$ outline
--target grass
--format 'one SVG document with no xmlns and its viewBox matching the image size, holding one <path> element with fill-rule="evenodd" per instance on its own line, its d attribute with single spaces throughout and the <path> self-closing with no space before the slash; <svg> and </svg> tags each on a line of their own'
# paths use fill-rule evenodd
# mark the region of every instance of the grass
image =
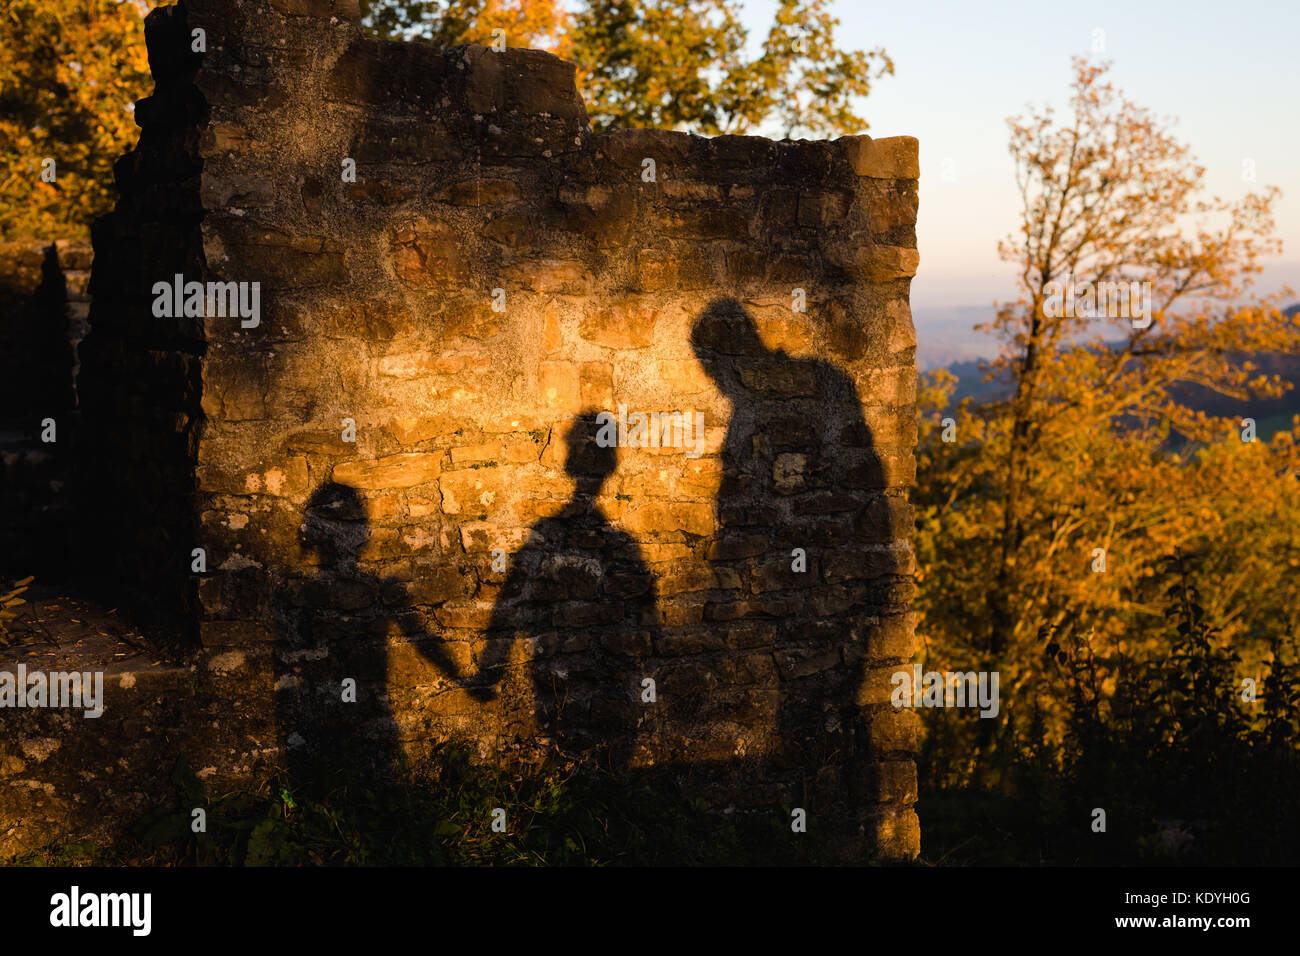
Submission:
<svg viewBox="0 0 1300 956">
<path fill-rule="evenodd" d="M 591 767 L 557 759 L 523 772 L 475 763 L 464 745 L 446 745 L 430 763 L 434 771 L 401 786 L 381 786 L 363 779 L 341 780 L 318 796 L 297 792 L 277 776 L 268 776 L 256 789 L 206 798 L 202 785 L 182 762 L 175 768 L 170 806 L 135 822 L 114 845 L 62 842 L 5 861 L 19 866 L 423 866 L 810 865 L 835 862 L 832 849 L 807 835 L 791 833 L 789 810 L 759 814 L 721 813 L 659 787 L 631 785 Z M 504 833 L 492 829 L 494 810 L 505 810 Z M 205 830 L 195 833 L 195 808 L 204 810 Z"/>
</svg>

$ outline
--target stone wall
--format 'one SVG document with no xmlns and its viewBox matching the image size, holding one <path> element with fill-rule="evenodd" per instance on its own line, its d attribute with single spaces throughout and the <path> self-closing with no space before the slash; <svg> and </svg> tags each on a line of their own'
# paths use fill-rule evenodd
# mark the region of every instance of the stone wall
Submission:
<svg viewBox="0 0 1300 956">
<path fill-rule="evenodd" d="M 42 419 L 61 415 L 72 406 L 71 357 L 65 283 L 57 245 L 35 241 L 0 243 L 0 420 L 8 427 L 32 435 L 39 434 Z"/>
<path fill-rule="evenodd" d="M 77 347 L 85 332 L 89 301 L 87 291 L 91 254 L 88 242 L 61 240 L 53 242 L 0 242 L 0 573 L 22 578 L 35 573 L 44 579 L 65 577 L 70 565 L 72 452 L 77 430 L 75 384 Z"/>
<path fill-rule="evenodd" d="M 221 736 L 244 744 L 205 755 L 217 780 L 234 780 L 259 758 L 277 754 L 304 780 L 340 765 L 417 763 L 432 740 L 470 738 L 485 759 L 528 758 L 549 747 L 583 751 L 622 774 L 672 777 L 724 806 L 799 808 L 884 857 L 916 854 L 914 714 L 889 707 L 889 675 L 913 654 L 909 484 L 913 478 L 915 342 L 907 295 L 915 265 L 916 141 L 906 138 L 795 142 L 637 130 L 593 135 L 569 64 L 544 53 L 363 39 L 351 0 L 188 0 L 147 20 L 156 93 L 140 104 L 141 145 L 118 165 L 121 203 L 95 230 L 94 308 L 82 379 L 94 463 L 91 500 L 121 593 L 198 640 L 200 664 L 232 704 Z M 258 317 L 157 316 L 154 285 L 184 280 L 258 284 Z M 597 412 L 680 412 L 704 424 L 695 447 L 604 447 Z"/>
<path fill-rule="evenodd" d="M 194 320 L 165 321 L 153 317 L 151 288 L 156 279 L 178 273 L 198 277 L 203 269 L 198 135 L 207 121 L 208 107 L 192 83 L 200 58 L 191 52 L 180 11 L 166 7 L 149 18 L 145 27 L 156 90 L 135 106 L 141 133 L 137 147 L 118 161 L 114 169 L 120 196 L 114 212 L 96 222 L 92 230 L 95 254 L 91 283 L 91 331 L 82 347 L 79 382 L 84 428 L 79 489 L 85 539 L 79 549 L 108 602 L 134 607 L 160 634 L 178 633 L 191 644 L 197 633 L 196 581 L 189 573 L 189 555 L 197 541 L 197 518 L 194 473 L 200 422 L 200 361 L 206 346 L 203 327 Z"/>
</svg>

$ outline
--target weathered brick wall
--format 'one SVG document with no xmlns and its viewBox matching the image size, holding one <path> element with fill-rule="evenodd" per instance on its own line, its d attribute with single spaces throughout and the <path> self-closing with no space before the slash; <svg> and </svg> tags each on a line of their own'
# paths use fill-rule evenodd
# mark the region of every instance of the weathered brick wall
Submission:
<svg viewBox="0 0 1300 956">
<path fill-rule="evenodd" d="M 196 587 L 187 558 L 198 537 L 194 468 L 200 422 L 200 365 L 206 331 L 195 318 L 159 319 L 152 314 L 153 282 L 179 273 L 200 278 L 203 268 L 198 136 L 208 117 L 207 104 L 192 83 L 200 58 L 191 51 L 182 15 L 167 7 L 149 19 L 146 30 L 155 92 L 135 106 L 141 133 L 137 146 L 114 165 L 120 197 L 113 213 L 98 220 L 91 229 L 95 252 L 91 282 L 90 332 L 81 348 L 79 386 L 84 432 L 79 448 L 81 508 L 85 538 L 79 549 L 93 580 L 99 580 L 110 603 L 135 607 L 143 618 L 193 639 L 197 624 Z"/>
<path fill-rule="evenodd" d="M 432 740 L 468 736 L 488 758 L 551 745 L 584 750 L 625 774 L 675 773 L 722 804 L 800 807 L 857 833 L 884 856 L 916 853 L 914 715 L 888 706 L 889 674 L 912 654 L 910 545 L 915 339 L 906 295 L 915 266 L 916 141 L 907 139 L 787 142 L 649 131 L 591 134 L 570 65 L 542 52 L 384 42 L 363 38 L 349 0 L 190 0 L 149 18 L 150 51 L 159 91 L 141 106 L 142 145 L 119 166 L 124 199 L 98 231 L 90 378 L 97 382 L 101 503 L 117 502 L 100 533 L 119 537 L 123 587 L 196 624 L 210 671 L 245 723 L 244 748 L 209 755 L 214 773 L 236 777 L 257 755 L 278 751 L 302 774 L 342 763 L 417 761 Z M 178 272 L 188 280 L 260 283 L 261 324 L 246 329 L 238 318 L 155 319 L 150 288 Z M 705 429 L 699 458 L 679 448 L 602 448 L 592 444 L 591 415 L 618 410 L 702 412 Z M 190 574 L 191 548 L 206 550 L 207 572 Z M 193 30 L 204 30 L 205 54 L 190 54 Z M 344 702 L 346 677 L 357 681 L 357 703 Z"/>
</svg>

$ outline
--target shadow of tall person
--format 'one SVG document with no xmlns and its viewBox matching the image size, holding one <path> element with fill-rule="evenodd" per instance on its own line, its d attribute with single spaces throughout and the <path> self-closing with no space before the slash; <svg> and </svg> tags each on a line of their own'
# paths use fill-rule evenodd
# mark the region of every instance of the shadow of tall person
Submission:
<svg viewBox="0 0 1300 956">
<path fill-rule="evenodd" d="M 527 646 L 537 731 L 567 755 L 587 754 L 609 769 L 627 767 L 637 734 L 643 668 L 637 664 L 654 652 L 656 585 L 634 540 L 612 526 L 595 499 L 617 466 L 617 447 L 602 447 L 596 411 L 586 411 L 575 417 L 567 432 L 565 471 L 577 483 L 571 498 L 556 515 L 535 523 L 525 544 L 511 557 L 509 570 L 488 627 L 489 646 L 482 659 L 475 694 L 482 699 L 493 697 L 507 681 L 511 651 L 522 642 Z"/>
<path fill-rule="evenodd" d="M 777 634 L 774 650 L 779 684 L 776 721 L 779 750 L 768 757 L 768 767 L 784 778 L 801 778 L 804 789 L 814 785 L 836 790 L 846 769 L 853 767 L 863 737 L 856 700 L 862 660 L 860 616 L 872 606 L 877 590 L 870 580 L 891 569 L 868 545 L 870 509 L 885 484 L 854 384 L 844 372 L 823 360 L 795 358 L 765 346 L 752 318 L 738 301 L 720 298 L 711 303 L 692 328 L 692 346 L 702 366 L 732 407 L 722 453 L 722 474 L 716 504 L 719 531 L 709 551 L 715 565 L 739 576 L 752 616 L 774 621 Z"/>
<path fill-rule="evenodd" d="M 313 570 L 293 576 L 277 591 L 273 604 L 281 638 L 276 653 L 276 705 L 282 752 L 291 780 L 300 791 L 319 796 L 340 785 L 361 782 L 370 792 L 382 792 L 400 782 L 407 769 L 388 694 L 388 637 L 393 623 L 421 654 L 459 685 L 464 683 L 456 665 L 412 613 L 407 581 L 375 576 L 362 568 L 358 561 L 371 533 L 364 500 L 353 487 L 330 481 L 317 488 L 305 506 L 299 544 L 319 562 Z"/>
</svg>

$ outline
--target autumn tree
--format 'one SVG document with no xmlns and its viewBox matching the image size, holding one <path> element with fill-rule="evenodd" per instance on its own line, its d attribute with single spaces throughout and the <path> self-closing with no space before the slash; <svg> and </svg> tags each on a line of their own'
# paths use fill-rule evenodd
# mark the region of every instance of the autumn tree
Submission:
<svg viewBox="0 0 1300 956">
<path fill-rule="evenodd" d="M 1070 634 L 1094 645 L 1101 660 L 1149 640 L 1164 597 L 1152 587 L 1159 559 L 1175 551 L 1189 555 L 1215 602 L 1223 640 L 1252 639 L 1261 647 L 1295 616 L 1294 568 L 1300 565 L 1300 521 L 1294 477 L 1300 459 L 1292 432 L 1253 442 L 1241 421 L 1202 414 L 1187 399 L 1190 384 L 1239 399 L 1280 395 L 1286 384 L 1255 372 L 1251 354 L 1300 351 L 1300 325 L 1250 292 L 1262 256 L 1279 251 L 1271 216 L 1275 188 L 1231 202 L 1205 196 L 1199 168 L 1165 122 L 1126 99 L 1105 80 L 1106 66 L 1076 60 L 1070 115 L 1059 122 L 1051 109 L 1011 121 L 1011 144 L 1022 201 L 1020 229 L 999 250 L 1018 270 L 1019 296 L 999 307 L 987 330 L 1000 337 L 1003 350 L 986 372 L 1007 390 L 1002 402 L 951 406 L 951 377 L 935 376 L 925 383 L 917 503 L 925 637 L 940 658 L 1001 671 L 1006 733 L 1012 733 L 1017 701 L 1052 710 L 1052 662 L 1042 650 Z M 991 722 L 981 722 L 980 750 L 994 746 Z"/>
<path fill-rule="evenodd" d="M 869 125 L 855 112 L 853 99 L 868 95 L 873 79 L 893 72 L 893 63 L 882 49 L 849 52 L 836 48 L 835 29 L 839 22 L 828 12 L 829 0 L 781 0 L 759 55 L 751 59 L 746 54 L 747 33 L 739 22 L 736 5 L 725 0 L 690 0 L 686 2 L 611 0 L 591 0 L 574 18 L 574 57 L 584 77 L 583 90 L 595 128 L 640 127 L 683 129 L 706 135 L 751 133 L 768 123 L 784 136 L 827 136 L 862 132 Z"/>
<path fill-rule="evenodd" d="M 365 6 L 365 24 L 376 35 L 426 38 L 445 45 L 468 42 L 491 43 L 494 28 L 503 30 L 508 45 L 539 47 L 575 60 L 593 128 L 644 127 L 690 130 L 704 135 L 753 133 L 766 126 L 786 136 L 826 136 L 863 132 L 868 125 L 856 110 L 856 99 L 868 95 L 873 80 L 893 72 L 893 63 L 881 48 L 869 51 L 841 50 L 836 44 L 837 21 L 829 12 L 829 0 L 780 0 L 760 53 L 751 57 L 746 50 L 748 36 L 739 19 L 737 5 L 729 0 L 589 0 L 569 15 L 552 0 L 517 0 L 511 3 L 452 0 L 373 0 Z"/>
<path fill-rule="evenodd" d="M 561 56 L 568 55 L 567 14 L 562 5 L 554 0 L 361 0 L 363 23 L 372 35 L 392 39 L 420 38 L 445 46 L 473 43 L 489 45 L 498 39 L 509 46 L 543 49 Z"/>
<path fill-rule="evenodd" d="M 0 239 L 77 237 L 87 235 L 91 219 L 110 210 L 114 200 L 113 162 L 132 145 L 138 133 L 133 116 L 133 102 L 147 94 L 150 80 L 142 26 L 143 3 L 108 0 L 8 0 L 0 14 L 0 141 L 6 145 L 0 156 Z"/>
</svg>

